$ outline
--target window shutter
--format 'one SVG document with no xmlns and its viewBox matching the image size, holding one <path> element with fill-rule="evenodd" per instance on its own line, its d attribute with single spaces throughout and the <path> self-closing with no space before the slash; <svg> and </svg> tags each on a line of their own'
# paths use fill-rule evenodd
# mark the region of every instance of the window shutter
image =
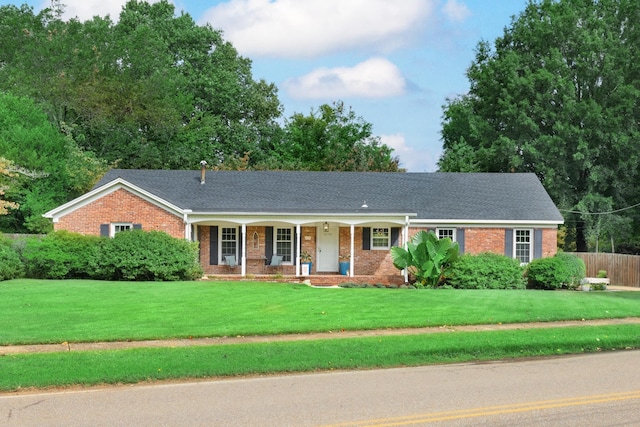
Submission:
<svg viewBox="0 0 640 427">
<path fill-rule="evenodd" d="M 291 260 L 294 265 L 296 264 L 297 254 L 297 231 L 295 227 L 293 230 L 292 253 L 294 255 L 292 256 L 292 260 Z"/>
<path fill-rule="evenodd" d="M 535 229 L 534 232 L 534 254 L 533 259 L 537 259 L 542 258 L 542 229 Z"/>
<path fill-rule="evenodd" d="M 265 257 L 266 259 L 264 263 L 269 264 L 273 255 L 273 245 L 274 231 L 274 227 L 265 227 Z"/>
<path fill-rule="evenodd" d="M 109 237 L 110 231 L 110 224 L 101 224 L 100 227 L 100 236 L 105 237 Z"/>
<path fill-rule="evenodd" d="M 238 229 L 237 233 L 236 248 L 236 255 L 237 263 L 238 265 L 242 265 L 242 235 L 242 226 L 239 226 Z"/>
<path fill-rule="evenodd" d="M 459 252 L 460 254 L 464 254 L 465 248 L 465 229 L 461 228 L 457 228 L 456 231 L 456 240 L 458 244 L 459 248 Z"/>
<path fill-rule="evenodd" d="M 218 226 L 210 226 L 210 259 L 209 261 L 210 265 L 218 265 Z"/>
<path fill-rule="evenodd" d="M 391 239 L 391 246 L 398 246 L 400 232 L 400 228 L 398 227 L 394 227 L 390 229 L 392 230 L 391 231 L 390 235 Z"/>
<path fill-rule="evenodd" d="M 133 224 L 133 229 L 136 230 L 141 230 L 142 228 L 142 224 Z"/>
<path fill-rule="evenodd" d="M 371 228 L 369 227 L 363 227 L 362 234 L 362 249 L 365 250 L 370 250 L 371 246 Z"/>
<path fill-rule="evenodd" d="M 511 229 L 507 228 L 506 230 L 505 228 L 505 255 L 511 258 L 514 258 L 513 249 L 513 229 Z"/>
</svg>

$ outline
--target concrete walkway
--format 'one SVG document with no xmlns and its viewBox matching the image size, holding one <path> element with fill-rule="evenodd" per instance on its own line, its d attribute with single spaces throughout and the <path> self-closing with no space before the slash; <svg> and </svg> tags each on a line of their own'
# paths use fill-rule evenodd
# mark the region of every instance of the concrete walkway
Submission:
<svg viewBox="0 0 640 427">
<path fill-rule="evenodd" d="M 247 336 L 186 339 L 135 341 L 102 342 L 84 343 L 72 343 L 0 346 L 0 356 L 22 354 L 56 352 L 87 351 L 113 350 L 139 348 L 172 348 L 194 346 L 229 345 L 244 343 L 256 343 L 311 340 L 353 338 L 364 337 L 398 335 L 412 335 L 467 331 L 471 332 L 569 327 L 580 326 L 594 326 L 640 324 L 640 316 L 630 318 L 592 320 L 584 321 L 567 321 L 524 323 L 457 326 L 448 326 L 417 328 L 367 330 L 353 331 L 330 331 L 318 333 L 277 335 L 271 336 Z"/>
</svg>

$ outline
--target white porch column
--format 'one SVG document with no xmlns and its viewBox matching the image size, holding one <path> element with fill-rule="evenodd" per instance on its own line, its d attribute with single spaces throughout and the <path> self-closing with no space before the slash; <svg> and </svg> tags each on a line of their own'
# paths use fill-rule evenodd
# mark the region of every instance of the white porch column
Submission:
<svg viewBox="0 0 640 427">
<path fill-rule="evenodd" d="M 185 222 L 185 233 L 184 231 L 185 240 L 190 241 L 192 241 L 191 224 L 190 224 L 187 222 Z"/>
<path fill-rule="evenodd" d="M 296 224 L 296 249 L 295 270 L 295 274 L 296 276 L 300 276 L 301 272 L 300 258 L 301 248 L 301 228 L 300 224 Z"/>
<path fill-rule="evenodd" d="M 403 228 L 403 247 L 406 251 L 408 247 L 409 231 L 409 218 L 407 215 L 405 218 L 405 225 Z M 408 270 L 406 267 L 404 270 L 403 268 L 404 282 L 407 283 L 408 281 Z"/>
<path fill-rule="evenodd" d="M 242 233 L 241 240 L 241 275 L 242 277 L 246 276 L 246 224 L 242 224 L 241 229 L 241 235 Z"/>
<path fill-rule="evenodd" d="M 355 262 L 354 251 L 354 242 L 355 226 L 351 223 L 350 230 L 350 262 L 349 266 L 350 266 L 349 276 L 352 277 L 354 276 L 354 266 Z"/>
</svg>

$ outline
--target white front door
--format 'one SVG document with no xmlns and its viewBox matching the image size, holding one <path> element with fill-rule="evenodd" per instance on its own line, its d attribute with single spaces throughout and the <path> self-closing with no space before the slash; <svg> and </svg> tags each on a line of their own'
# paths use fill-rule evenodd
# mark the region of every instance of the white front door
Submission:
<svg viewBox="0 0 640 427">
<path fill-rule="evenodd" d="M 316 258 L 317 262 L 316 271 L 321 272 L 337 272 L 339 269 L 339 228 L 336 226 L 331 226 L 328 231 L 324 231 L 323 227 L 317 227 L 317 251 Z"/>
</svg>

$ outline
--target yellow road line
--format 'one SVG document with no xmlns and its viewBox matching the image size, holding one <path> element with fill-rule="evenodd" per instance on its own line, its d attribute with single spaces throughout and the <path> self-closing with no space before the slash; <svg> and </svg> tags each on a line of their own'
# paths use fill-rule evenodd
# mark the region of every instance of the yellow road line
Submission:
<svg viewBox="0 0 640 427">
<path fill-rule="evenodd" d="M 637 391 L 578 397 L 505 405 L 476 408 L 453 411 L 417 414 L 409 416 L 342 423 L 326 425 L 322 427 L 394 427 L 420 424 L 430 422 L 449 421 L 451 420 L 517 413 L 540 410 L 585 405 L 627 400 L 640 399 L 640 390 Z"/>
</svg>

